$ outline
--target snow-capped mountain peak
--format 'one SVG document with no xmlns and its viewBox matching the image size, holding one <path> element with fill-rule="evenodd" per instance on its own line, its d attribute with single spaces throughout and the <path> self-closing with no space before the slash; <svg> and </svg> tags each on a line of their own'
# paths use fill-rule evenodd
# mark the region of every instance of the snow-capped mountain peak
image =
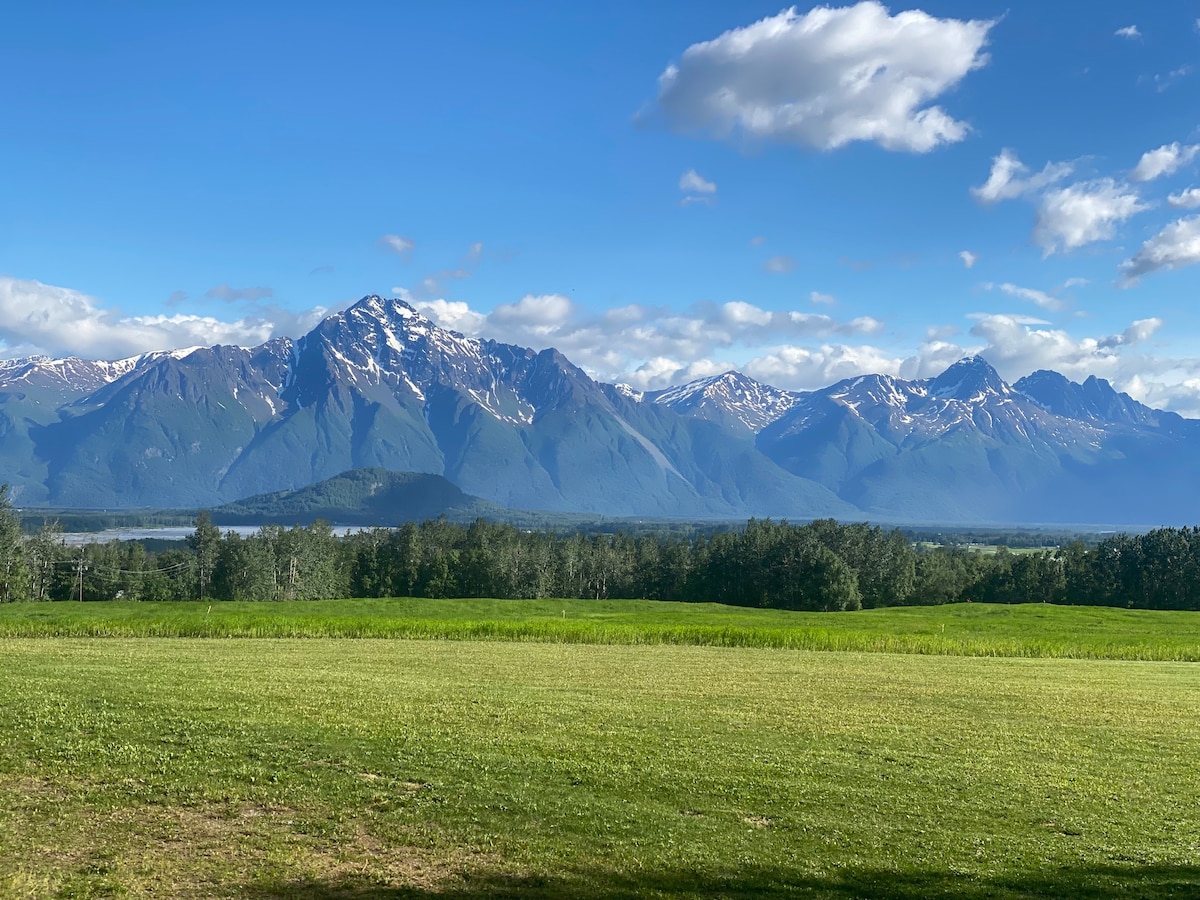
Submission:
<svg viewBox="0 0 1200 900">
<path fill-rule="evenodd" d="M 1157 421 L 1165 422 L 1176 418 L 1174 414 L 1152 409 L 1132 399 L 1128 394 L 1116 391 L 1106 379 L 1090 376 L 1082 383 L 1073 382 L 1055 371 L 1039 370 L 1015 382 L 1014 389 L 1055 415 L 1084 422 L 1133 425 L 1141 425 Z"/>
<path fill-rule="evenodd" d="M 964 358 L 934 378 L 910 381 L 887 375 L 861 375 L 809 393 L 780 390 L 736 372 L 723 372 L 663 391 L 641 393 L 627 385 L 599 386 L 561 354 L 471 338 L 439 326 L 402 299 L 371 295 L 325 320 L 296 342 L 281 338 L 251 349 L 220 347 L 162 351 L 109 362 L 42 357 L 0 362 L 1 477 L 30 499 L 60 505 L 200 504 L 309 483 L 358 465 L 444 473 L 463 489 L 513 506 L 627 514 L 710 514 L 847 515 L 863 510 L 890 517 L 1019 521 L 1154 521 L 1194 514 L 1200 422 L 1145 407 L 1098 377 L 1077 384 L 1055 373 L 1037 372 L 1009 387 L 985 359 Z"/>
<path fill-rule="evenodd" d="M 977 404 L 989 396 L 1006 396 L 1011 394 L 1012 390 L 1003 380 L 995 369 L 982 356 L 971 356 L 958 361 L 928 383 L 928 393 L 931 397 Z"/>
<path fill-rule="evenodd" d="M 75 357 L 54 358 L 42 355 L 0 361 L 0 389 L 13 390 L 32 388 L 50 388 L 70 394 L 82 394 L 89 393 L 130 373 L 165 357 L 182 358 L 199 348 L 155 351 L 113 361 L 91 360 Z"/>
<path fill-rule="evenodd" d="M 720 374 L 697 379 L 682 385 L 643 395 L 646 401 L 662 405 L 678 412 L 735 422 L 755 434 L 784 414 L 795 405 L 801 395 L 761 383 L 739 372 L 731 370 Z"/>
</svg>

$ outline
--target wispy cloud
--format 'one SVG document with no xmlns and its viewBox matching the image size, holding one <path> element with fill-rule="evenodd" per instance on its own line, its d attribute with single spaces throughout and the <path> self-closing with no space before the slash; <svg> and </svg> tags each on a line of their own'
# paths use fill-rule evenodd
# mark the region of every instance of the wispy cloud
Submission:
<svg viewBox="0 0 1200 900">
<path fill-rule="evenodd" d="M 1070 175 L 1074 168 L 1072 163 L 1059 162 L 1046 164 L 1040 172 L 1034 173 L 1020 161 L 1015 152 L 1005 148 L 993 160 L 988 179 L 983 185 L 971 188 L 970 193 L 979 201 L 986 204 L 1032 195 Z"/>
<path fill-rule="evenodd" d="M 1191 64 L 1184 64 L 1164 74 L 1155 74 L 1149 81 L 1154 87 L 1157 92 L 1161 93 L 1169 89 L 1181 80 L 1191 74 L 1195 67 Z M 1146 79 L 1139 79 L 1139 83 L 1146 83 Z"/>
<path fill-rule="evenodd" d="M 686 193 L 705 194 L 716 194 L 718 185 L 700 176 L 695 169 L 690 169 L 679 178 L 678 189 Z"/>
<path fill-rule="evenodd" d="M 210 299 L 217 299 L 229 303 L 241 301 L 255 301 L 272 297 L 274 293 L 272 288 L 265 286 L 258 286 L 242 288 L 233 288 L 226 284 L 220 284 L 206 291 L 205 296 Z"/>
<path fill-rule="evenodd" d="M 446 267 L 425 275 L 408 287 L 402 286 L 393 287 L 393 292 L 400 295 L 411 295 L 416 298 L 423 299 L 435 297 L 444 292 L 448 283 L 473 278 L 484 253 L 484 245 L 481 241 L 469 244 L 460 264 L 452 267 Z"/>
<path fill-rule="evenodd" d="M 408 256 L 415 247 L 415 243 L 413 239 L 409 237 L 397 234 L 387 234 L 380 238 L 380 244 L 385 248 L 395 253 L 403 258 L 407 258 Z"/>
<path fill-rule="evenodd" d="M 1062 299 L 1040 290 L 1018 286 L 1008 282 L 998 284 L 986 283 L 982 287 L 987 290 L 996 290 L 1013 297 L 1030 302 L 1044 309 L 1055 312 L 1060 311 L 1065 307 L 1065 303 Z"/>
</svg>

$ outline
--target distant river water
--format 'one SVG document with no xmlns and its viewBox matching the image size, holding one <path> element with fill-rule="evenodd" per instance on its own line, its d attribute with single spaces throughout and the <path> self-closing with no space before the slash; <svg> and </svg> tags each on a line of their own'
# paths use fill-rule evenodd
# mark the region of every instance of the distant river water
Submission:
<svg viewBox="0 0 1200 900">
<path fill-rule="evenodd" d="M 168 540 L 183 540 L 192 535 L 195 530 L 193 526 L 169 526 L 165 527 L 118 528 L 92 532 L 67 532 L 60 535 L 65 544 L 72 546 L 79 546 L 91 543 L 106 543 L 112 541 L 145 540 L 149 539 Z M 219 526 L 221 533 L 234 532 L 243 537 L 256 534 L 261 526 L 255 525 L 225 525 Z M 336 525 L 331 527 L 334 535 L 340 537 L 357 531 L 364 530 L 363 526 Z"/>
</svg>

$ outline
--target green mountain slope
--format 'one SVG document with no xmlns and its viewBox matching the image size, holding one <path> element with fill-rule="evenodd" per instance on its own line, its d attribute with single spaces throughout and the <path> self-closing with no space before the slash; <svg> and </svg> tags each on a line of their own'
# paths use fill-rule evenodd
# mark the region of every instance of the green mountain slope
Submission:
<svg viewBox="0 0 1200 900">
<path fill-rule="evenodd" d="M 342 524 L 387 525 L 432 519 L 443 515 L 452 520 L 469 520 L 480 516 L 498 517 L 507 512 L 504 508 L 465 493 L 442 476 L 422 473 L 396 472 L 380 468 L 362 468 L 351 470 L 301 489 L 261 494 L 215 508 L 210 512 L 216 524 L 307 524 L 319 519 Z"/>
</svg>

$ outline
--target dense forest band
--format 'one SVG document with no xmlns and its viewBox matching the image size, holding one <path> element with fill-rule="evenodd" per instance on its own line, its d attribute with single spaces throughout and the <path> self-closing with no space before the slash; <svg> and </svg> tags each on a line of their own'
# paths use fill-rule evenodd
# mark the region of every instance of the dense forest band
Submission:
<svg viewBox="0 0 1200 900">
<path fill-rule="evenodd" d="M 805 524 L 752 519 L 741 529 L 694 535 L 531 531 L 480 519 L 467 526 L 436 520 L 389 529 L 369 529 L 338 538 L 326 524 L 287 528 L 268 524 L 249 537 L 224 533 L 202 512 L 192 536 L 178 547 L 155 553 L 136 541 L 66 547 L 52 524 L 25 537 L 10 507 L 0 508 L 0 601 L 99 600 L 270 600 L 400 596 L 429 597 L 652 599 L 819 611 L 971 601 L 1002 603 L 1036 602 L 1159 609 L 1200 609 L 1200 528 L 1161 528 L 1142 534 L 1115 534 L 1091 548 L 1077 542 L 1058 549 L 1016 553 L 915 545 L 902 531 L 821 519 Z"/>
</svg>

